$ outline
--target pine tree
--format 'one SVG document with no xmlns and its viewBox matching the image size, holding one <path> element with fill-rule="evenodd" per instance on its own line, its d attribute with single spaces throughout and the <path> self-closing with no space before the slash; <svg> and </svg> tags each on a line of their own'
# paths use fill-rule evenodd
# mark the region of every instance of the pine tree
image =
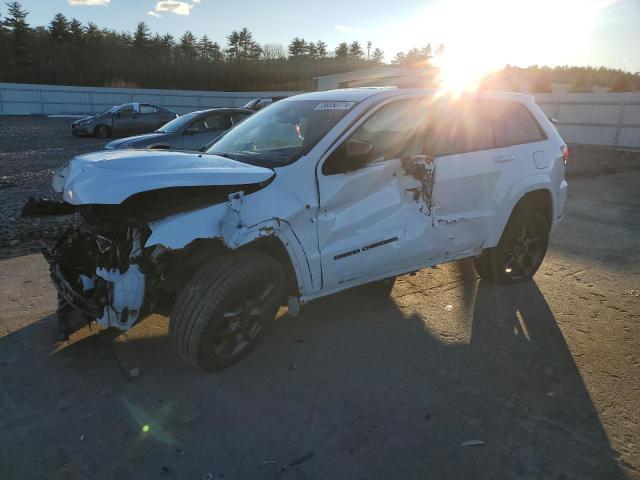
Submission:
<svg viewBox="0 0 640 480">
<path fill-rule="evenodd" d="M 376 48 L 373 52 L 371 59 L 374 63 L 378 64 L 382 64 L 384 59 L 384 53 L 380 48 Z"/>
<path fill-rule="evenodd" d="M 320 40 L 315 43 L 317 51 L 318 58 L 326 58 L 327 54 L 327 44 L 323 41 Z"/>
<path fill-rule="evenodd" d="M 147 26 L 145 22 L 139 22 L 133 37 L 133 46 L 137 49 L 141 49 L 148 45 L 149 41 L 150 33 L 149 27 Z"/>
<path fill-rule="evenodd" d="M 190 63 L 195 62 L 197 54 L 196 46 L 197 42 L 196 38 L 191 31 L 187 31 L 180 37 L 179 48 L 182 57 L 186 62 Z"/>
<path fill-rule="evenodd" d="M 359 60 L 363 58 L 364 52 L 359 42 L 358 41 L 354 41 L 349 45 L 348 50 L 348 58 L 349 58 L 353 60 Z"/>
<path fill-rule="evenodd" d="M 50 37 L 53 43 L 59 45 L 66 42 L 69 38 L 69 22 L 67 18 L 61 13 L 57 13 L 52 20 L 49 25 L 49 29 Z"/>
<path fill-rule="evenodd" d="M 289 56 L 293 58 L 297 58 L 301 57 L 306 54 L 307 48 L 307 43 L 303 38 L 295 37 L 291 42 L 288 47 Z"/>
<path fill-rule="evenodd" d="M 77 19 L 73 18 L 69 24 L 69 34 L 71 43 L 75 45 L 79 45 L 83 43 L 85 39 L 85 32 L 81 22 Z"/>
<path fill-rule="evenodd" d="M 336 58 L 343 60 L 345 60 L 349 58 L 349 47 L 347 43 L 346 42 L 342 42 L 337 46 L 335 50 L 335 54 Z"/>
<path fill-rule="evenodd" d="M 16 67 L 16 76 L 15 80 L 22 81 L 28 79 L 27 70 L 31 63 L 31 54 L 29 48 L 29 40 L 30 30 L 29 25 L 26 20 L 29 12 L 23 9 L 19 2 L 15 1 L 7 4 L 8 12 L 3 24 L 8 30 L 10 57 L 10 63 Z"/>
<path fill-rule="evenodd" d="M 239 47 L 240 37 L 238 32 L 234 30 L 232 33 L 227 36 L 227 46 L 228 44 L 227 53 L 228 57 L 233 60 L 239 60 Z"/>
</svg>

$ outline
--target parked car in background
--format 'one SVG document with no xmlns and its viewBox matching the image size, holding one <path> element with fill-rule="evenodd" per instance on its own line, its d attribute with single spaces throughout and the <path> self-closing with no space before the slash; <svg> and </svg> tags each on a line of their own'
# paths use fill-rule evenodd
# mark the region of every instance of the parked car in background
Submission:
<svg viewBox="0 0 640 480">
<path fill-rule="evenodd" d="M 250 109 L 254 111 L 258 111 L 274 103 L 287 97 L 268 97 L 266 98 L 256 98 L 251 100 L 244 105 L 243 108 Z"/>
<path fill-rule="evenodd" d="M 151 132 L 156 130 L 170 121 L 177 118 L 178 114 L 166 108 L 146 103 L 129 103 L 115 106 L 95 115 L 83 118 L 72 123 L 71 127 L 73 135 L 87 135 L 102 138 Z"/>
<path fill-rule="evenodd" d="M 255 112 L 251 110 L 238 108 L 216 108 L 188 113 L 173 120 L 154 132 L 116 140 L 109 143 L 105 146 L 106 149 L 143 148 L 162 149 L 199 150 L 210 144 L 226 131 Z"/>
</svg>

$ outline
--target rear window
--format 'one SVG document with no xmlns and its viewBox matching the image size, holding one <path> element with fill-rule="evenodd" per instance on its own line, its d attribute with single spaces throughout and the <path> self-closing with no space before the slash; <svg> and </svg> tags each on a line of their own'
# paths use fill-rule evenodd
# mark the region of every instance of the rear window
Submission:
<svg viewBox="0 0 640 480">
<path fill-rule="evenodd" d="M 493 113 L 493 119 L 495 130 L 495 139 L 497 147 L 501 147 L 532 142 L 543 140 L 545 136 L 537 122 L 529 111 L 524 105 L 515 102 L 495 101 L 492 109 Z"/>
</svg>

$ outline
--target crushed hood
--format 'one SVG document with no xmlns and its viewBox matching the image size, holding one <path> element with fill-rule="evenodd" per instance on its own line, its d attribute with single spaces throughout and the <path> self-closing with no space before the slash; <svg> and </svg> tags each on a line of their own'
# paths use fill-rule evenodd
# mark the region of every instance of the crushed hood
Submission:
<svg viewBox="0 0 640 480">
<path fill-rule="evenodd" d="M 76 157 L 55 172 L 52 184 L 54 190 L 62 193 L 64 200 L 72 205 L 93 204 L 119 204 L 132 195 L 137 193 L 172 187 L 231 185 L 245 185 L 259 183 L 272 178 L 275 174 L 274 170 L 247 164 L 215 155 L 170 151 L 113 150 L 93 153 Z"/>
</svg>

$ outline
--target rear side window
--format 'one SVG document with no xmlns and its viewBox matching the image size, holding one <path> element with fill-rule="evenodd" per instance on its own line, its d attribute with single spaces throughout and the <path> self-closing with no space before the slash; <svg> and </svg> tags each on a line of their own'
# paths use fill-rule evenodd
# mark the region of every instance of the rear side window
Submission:
<svg viewBox="0 0 640 480">
<path fill-rule="evenodd" d="M 520 103 L 503 101 L 493 101 L 494 106 L 492 107 L 495 132 L 495 138 L 497 147 L 502 147 L 538 141 L 545 139 L 544 133 L 535 119 L 526 107 Z"/>
<path fill-rule="evenodd" d="M 494 134 L 489 105 L 483 101 L 456 101 L 434 106 L 426 136 L 426 151 L 433 156 L 442 156 L 458 154 L 494 148 Z"/>
<path fill-rule="evenodd" d="M 140 104 L 140 113 L 142 114 L 146 114 L 153 113 L 157 110 L 151 105 L 145 104 Z"/>
<path fill-rule="evenodd" d="M 249 115 L 245 113 L 236 113 L 231 115 L 231 119 L 232 125 L 235 125 L 239 123 L 243 120 Z"/>
</svg>

